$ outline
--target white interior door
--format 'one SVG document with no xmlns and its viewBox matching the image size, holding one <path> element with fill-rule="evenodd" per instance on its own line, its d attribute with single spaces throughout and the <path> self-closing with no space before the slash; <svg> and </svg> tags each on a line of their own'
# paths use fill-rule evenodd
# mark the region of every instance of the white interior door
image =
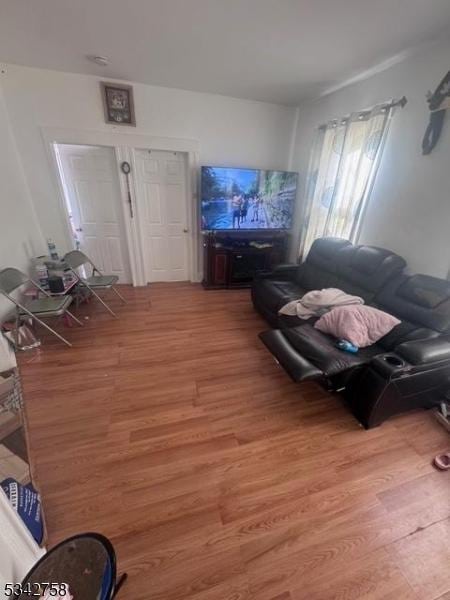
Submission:
<svg viewBox="0 0 450 600">
<path fill-rule="evenodd" d="M 113 148 L 75 145 L 57 145 L 74 228 L 80 243 L 80 249 L 87 254 L 101 271 L 119 276 L 119 283 L 131 283 L 130 263 L 124 227 L 117 167 Z"/>
<path fill-rule="evenodd" d="M 135 150 L 136 166 L 137 201 L 143 244 L 144 262 L 147 282 L 185 281 L 189 279 L 188 266 L 188 224 L 186 182 L 186 161 L 183 153 L 161 151 Z"/>
</svg>

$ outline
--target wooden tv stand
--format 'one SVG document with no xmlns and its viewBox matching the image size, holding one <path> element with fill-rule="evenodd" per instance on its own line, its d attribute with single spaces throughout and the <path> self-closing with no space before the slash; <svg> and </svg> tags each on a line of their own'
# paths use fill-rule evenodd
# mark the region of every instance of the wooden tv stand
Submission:
<svg viewBox="0 0 450 600">
<path fill-rule="evenodd" d="M 203 286 L 207 289 L 234 288 L 250 287 L 255 274 L 259 271 L 269 270 L 278 264 L 286 261 L 288 242 L 288 232 L 258 231 L 223 231 L 204 234 L 203 244 L 204 248 L 204 275 Z"/>
</svg>

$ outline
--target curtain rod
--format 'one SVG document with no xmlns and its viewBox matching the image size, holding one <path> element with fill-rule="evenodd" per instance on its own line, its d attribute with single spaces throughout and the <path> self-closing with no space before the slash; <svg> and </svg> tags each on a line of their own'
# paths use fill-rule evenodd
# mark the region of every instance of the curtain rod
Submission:
<svg viewBox="0 0 450 600">
<path fill-rule="evenodd" d="M 408 101 L 405 95 L 401 98 L 396 100 L 394 100 L 386 106 L 391 107 L 399 106 L 402 108 L 406 105 Z"/>
<path fill-rule="evenodd" d="M 389 102 L 383 103 L 376 105 L 370 109 L 359 111 L 354 111 L 360 115 L 367 115 L 371 113 L 377 106 L 388 109 L 393 108 L 398 106 L 402 108 L 406 105 L 408 101 L 405 95 L 399 99 L 395 99 Z M 348 120 L 348 116 L 341 119 L 333 119 L 330 121 L 331 123 L 340 121 L 344 121 Z M 321 129 L 327 128 L 327 124 L 323 124 L 318 127 Z"/>
</svg>

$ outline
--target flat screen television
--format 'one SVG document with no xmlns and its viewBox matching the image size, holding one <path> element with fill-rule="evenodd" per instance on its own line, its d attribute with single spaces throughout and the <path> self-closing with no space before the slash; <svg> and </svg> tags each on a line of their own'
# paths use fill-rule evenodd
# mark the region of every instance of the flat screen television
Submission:
<svg viewBox="0 0 450 600">
<path fill-rule="evenodd" d="M 291 228 L 297 190 L 297 173 L 280 171 L 203 166 L 201 170 L 201 231 L 242 230 L 286 230 Z"/>
</svg>

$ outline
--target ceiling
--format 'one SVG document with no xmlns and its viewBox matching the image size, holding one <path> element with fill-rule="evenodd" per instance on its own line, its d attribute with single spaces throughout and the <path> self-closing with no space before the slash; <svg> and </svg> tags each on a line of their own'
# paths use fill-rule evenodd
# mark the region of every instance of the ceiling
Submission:
<svg viewBox="0 0 450 600">
<path fill-rule="evenodd" d="M 107 77 L 284 104 L 296 105 L 398 54 L 443 34 L 450 24 L 450 0 L 125 0 L 0 0 L 0 61 Z M 107 55 L 111 65 L 102 68 L 86 60 L 88 54 Z"/>
</svg>

